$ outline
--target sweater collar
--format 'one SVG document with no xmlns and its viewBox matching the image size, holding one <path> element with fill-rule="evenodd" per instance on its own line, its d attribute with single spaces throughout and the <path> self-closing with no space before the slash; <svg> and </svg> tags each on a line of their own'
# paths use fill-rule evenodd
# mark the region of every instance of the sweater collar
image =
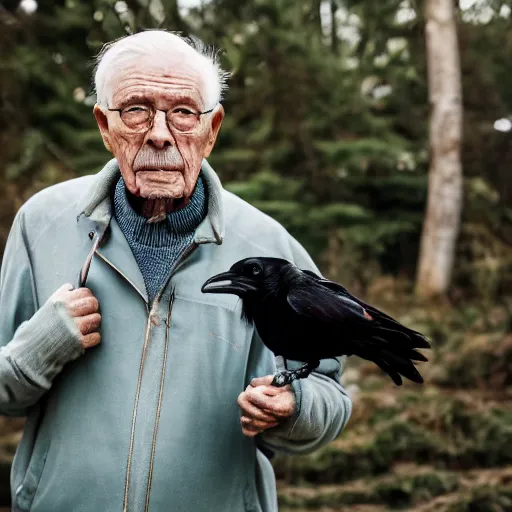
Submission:
<svg viewBox="0 0 512 512">
<path fill-rule="evenodd" d="M 190 201 L 184 208 L 168 213 L 166 218 L 162 222 L 148 223 L 146 218 L 138 214 L 133 208 L 129 201 L 129 195 L 122 177 L 117 182 L 114 194 L 114 212 L 116 219 L 124 234 L 128 236 L 133 240 L 143 244 L 155 247 L 166 246 L 170 237 L 192 234 L 204 218 L 206 214 L 207 207 L 203 180 L 200 174 Z"/>
<path fill-rule="evenodd" d="M 77 221 L 84 216 L 99 226 L 106 229 L 113 215 L 112 193 L 121 175 L 118 164 L 116 159 L 111 159 L 100 172 L 95 175 L 91 184 L 80 199 Z M 210 243 L 222 244 L 225 228 L 222 196 L 223 189 L 219 178 L 207 161 L 203 159 L 201 170 L 201 174 L 203 178 L 207 197 L 207 214 L 196 230 L 194 240 L 197 244 Z"/>
</svg>

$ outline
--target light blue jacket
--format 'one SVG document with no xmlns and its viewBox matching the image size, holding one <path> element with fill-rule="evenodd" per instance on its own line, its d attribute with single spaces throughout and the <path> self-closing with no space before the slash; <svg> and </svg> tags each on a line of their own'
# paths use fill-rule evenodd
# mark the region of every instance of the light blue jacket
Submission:
<svg viewBox="0 0 512 512">
<path fill-rule="evenodd" d="M 203 172 L 208 192 L 208 215 L 196 231 L 194 244 L 183 255 L 166 286 L 152 303 L 148 303 L 143 279 L 128 245 L 112 215 L 111 192 L 120 174 L 116 160 L 111 160 L 99 174 L 67 181 L 36 194 L 19 210 L 10 233 L 1 270 L 0 317 L 0 414 L 29 416 L 14 462 L 11 479 L 14 511 L 50 512 L 121 511 L 133 512 L 269 512 L 277 509 L 273 469 L 259 447 L 305 454 L 336 438 L 350 416 L 351 402 L 339 384 L 340 362 L 326 359 L 311 377 L 294 384 L 298 405 L 296 416 L 253 440 L 242 435 L 237 397 L 253 377 L 274 373 L 274 355 L 261 343 L 254 328 L 242 320 L 239 299 L 229 295 L 203 295 L 199 288 L 208 277 L 227 269 L 237 260 L 251 256 L 275 256 L 293 261 L 301 267 L 318 271 L 305 251 L 279 224 L 224 189 L 210 166 L 203 161 Z M 50 295 L 66 281 L 77 285 L 81 268 L 87 285 L 100 302 L 102 344 L 83 353 L 79 341 L 79 332 L 62 303 L 49 300 Z M 91 251 L 96 240 L 101 239 L 98 249 Z"/>
</svg>

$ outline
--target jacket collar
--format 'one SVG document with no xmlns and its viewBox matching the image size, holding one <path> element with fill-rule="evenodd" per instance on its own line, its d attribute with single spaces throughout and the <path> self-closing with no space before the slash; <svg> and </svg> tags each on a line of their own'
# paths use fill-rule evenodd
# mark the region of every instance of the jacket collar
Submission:
<svg viewBox="0 0 512 512">
<path fill-rule="evenodd" d="M 77 220 L 84 216 L 105 230 L 109 224 L 113 214 L 113 210 L 111 193 L 120 176 L 120 170 L 116 159 L 111 159 L 101 171 L 94 176 L 92 184 L 80 199 Z M 222 196 L 223 188 L 217 174 L 204 158 L 202 165 L 202 171 L 207 191 L 208 203 L 208 209 L 206 217 L 197 228 L 194 239 L 197 244 L 211 243 L 222 244 L 225 231 Z"/>
</svg>

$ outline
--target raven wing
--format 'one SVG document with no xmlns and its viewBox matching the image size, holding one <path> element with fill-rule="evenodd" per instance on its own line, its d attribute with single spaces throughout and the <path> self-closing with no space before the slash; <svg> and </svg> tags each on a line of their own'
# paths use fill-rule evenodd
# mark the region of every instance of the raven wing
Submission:
<svg viewBox="0 0 512 512">
<path fill-rule="evenodd" d="M 317 282 L 313 281 L 308 283 L 305 282 L 300 285 L 291 287 L 287 295 L 287 301 L 290 306 L 298 315 L 316 320 L 324 323 L 335 324 L 340 324 L 349 320 L 363 322 L 369 322 L 365 315 L 364 308 L 354 301 L 349 298 L 334 292 L 328 288 L 322 286 Z"/>
<path fill-rule="evenodd" d="M 349 293 L 347 289 L 341 285 L 333 281 L 323 278 L 308 270 L 302 270 L 303 273 L 315 280 L 317 284 L 356 303 L 364 309 L 373 320 L 383 329 L 387 329 L 391 331 L 398 331 L 410 338 L 414 343 L 416 348 L 431 348 L 427 338 L 422 334 L 414 330 L 408 328 L 390 316 L 376 308 L 366 303 Z"/>
<path fill-rule="evenodd" d="M 389 375 L 398 386 L 402 383 L 401 375 L 419 384 L 424 380 L 415 367 L 413 361 L 427 361 L 425 357 L 414 348 L 430 346 L 423 335 L 409 329 L 387 315 L 355 298 L 342 286 L 322 278 L 306 270 L 300 283 L 295 282 L 295 286 L 291 286 L 287 296 L 287 302 L 296 314 L 339 328 L 341 334 L 349 337 L 343 341 L 344 353 L 348 355 L 355 355 L 374 362 Z"/>
</svg>

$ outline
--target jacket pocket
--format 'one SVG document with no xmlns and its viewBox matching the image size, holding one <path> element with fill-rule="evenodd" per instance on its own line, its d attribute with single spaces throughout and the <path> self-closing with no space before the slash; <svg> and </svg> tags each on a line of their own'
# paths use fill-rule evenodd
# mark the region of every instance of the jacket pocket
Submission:
<svg viewBox="0 0 512 512">
<path fill-rule="evenodd" d="M 29 512 L 40 482 L 46 462 L 47 457 L 51 443 L 51 439 L 38 440 L 34 447 L 34 451 L 30 460 L 27 470 L 21 483 L 15 490 L 14 500 L 15 510 L 22 512 Z"/>
</svg>

